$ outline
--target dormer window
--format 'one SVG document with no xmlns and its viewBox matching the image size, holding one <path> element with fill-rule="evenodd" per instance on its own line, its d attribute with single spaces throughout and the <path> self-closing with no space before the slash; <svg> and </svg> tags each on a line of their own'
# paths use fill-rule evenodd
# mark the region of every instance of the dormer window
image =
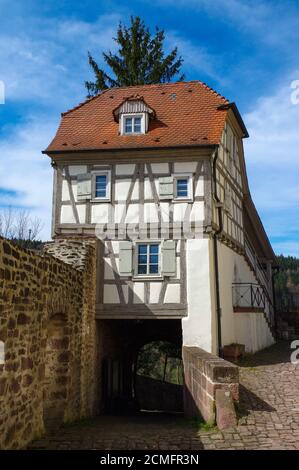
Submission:
<svg viewBox="0 0 299 470">
<path fill-rule="evenodd" d="M 130 115 L 123 115 L 122 118 L 123 131 L 122 134 L 127 134 L 125 135 L 132 134 L 140 134 L 144 133 L 144 115 L 134 115 L 136 116 Z"/>
<path fill-rule="evenodd" d="M 153 109 L 149 107 L 142 97 L 136 95 L 126 98 L 113 112 L 115 121 L 119 123 L 119 131 L 120 135 L 136 135 L 145 134 L 148 130 L 149 120 L 155 118 L 155 113 Z"/>
</svg>

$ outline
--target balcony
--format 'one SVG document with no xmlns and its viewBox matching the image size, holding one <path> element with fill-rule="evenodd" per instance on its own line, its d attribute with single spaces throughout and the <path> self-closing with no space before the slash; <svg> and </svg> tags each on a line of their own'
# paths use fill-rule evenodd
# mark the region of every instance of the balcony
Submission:
<svg viewBox="0 0 299 470">
<path fill-rule="evenodd" d="M 265 310 L 266 300 L 264 289 L 259 284 L 247 283 L 234 283 L 232 287 L 233 295 L 233 306 L 234 312 L 262 312 Z"/>
</svg>

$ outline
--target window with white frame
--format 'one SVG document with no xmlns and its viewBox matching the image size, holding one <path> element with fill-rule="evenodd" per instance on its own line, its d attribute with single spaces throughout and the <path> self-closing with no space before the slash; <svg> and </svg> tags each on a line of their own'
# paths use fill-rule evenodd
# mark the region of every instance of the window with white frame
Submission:
<svg viewBox="0 0 299 470">
<path fill-rule="evenodd" d="M 145 118 L 144 114 L 134 115 L 129 115 L 123 114 L 121 120 L 121 133 L 124 135 L 133 135 L 144 134 L 145 132 Z"/>
<path fill-rule="evenodd" d="M 185 200 L 185 199 L 189 200 L 193 198 L 192 181 L 192 175 L 190 174 L 181 174 L 179 175 L 174 175 L 174 199 L 179 200 Z"/>
<path fill-rule="evenodd" d="M 160 275 L 160 243 L 153 242 L 149 243 L 138 243 L 136 246 L 137 253 L 136 254 L 136 275 L 141 276 L 156 276 Z"/>
<path fill-rule="evenodd" d="M 94 172 L 92 175 L 93 187 L 93 199 L 99 201 L 103 200 L 104 201 L 110 200 L 111 186 L 111 172 L 107 170 L 108 171 L 100 171 Z"/>
</svg>

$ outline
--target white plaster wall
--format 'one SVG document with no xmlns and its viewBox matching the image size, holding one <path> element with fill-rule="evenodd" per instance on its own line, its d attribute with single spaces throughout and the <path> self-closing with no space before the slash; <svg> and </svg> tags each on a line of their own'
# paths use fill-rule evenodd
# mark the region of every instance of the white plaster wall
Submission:
<svg viewBox="0 0 299 470">
<path fill-rule="evenodd" d="M 64 224 L 65 223 L 76 223 L 76 222 L 71 204 L 67 206 L 62 206 L 61 208 L 61 212 L 60 223 Z"/>
<path fill-rule="evenodd" d="M 152 163 L 151 165 L 151 169 L 153 174 L 167 174 L 169 171 L 169 167 L 168 163 Z M 147 167 L 145 167 L 145 174 L 147 174 Z"/>
<path fill-rule="evenodd" d="M 267 347 L 274 343 L 274 340 L 270 330 L 266 322 L 265 321 L 262 313 L 252 312 L 248 313 L 235 313 L 235 331 L 237 342 L 241 344 L 245 344 L 245 348 L 246 352 L 253 353 L 259 350 Z"/>
<path fill-rule="evenodd" d="M 128 196 L 131 183 L 131 179 L 127 178 L 129 179 L 126 179 L 118 180 L 115 187 L 115 200 L 117 201 L 121 201 L 125 202 Z M 137 180 L 134 185 L 134 188 L 132 194 L 132 199 L 138 199 L 139 195 L 139 184 Z"/>
<path fill-rule="evenodd" d="M 192 239 L 187 241 L 186 245 L 187 263 L 187 289 L 188 317 L 182 320 L 183 338 L 183 346 L 197 346 L 209 352 L 213 352 L 213 335 L 216 333 L 212 331 L 213 319 L 214 314 L 211 293 L 212 289 L 211 282 L 210 254 L 209 239 Z"/>
<path fill-rule="evenodd" d="M 197 162 L 178 162 L 174 164 L 174 172 L 177 173 L 195 173 L 197 165 Z"/>
<path fill-rule="evenodd" d="M 135 169 L 135 164 L 117 164 L 115 170 L 116 175 L 119 176 L 124 176 L 128 175 L 129 176 L 133 176 Z"/>
<path fill-rule="evenodd" d="M 143 282 L 134 282 L 133 287 L 133 294 L 134 292 L 133 298 L 133 302 L 137 304 L 143 303 L 144 301 L 144 291 L 145 287 Z"/>
<path fill-rule="evenodd" d="M 114 272 L 111 264 L 111 260 L 108 258 L 104 258 L 104 279 L 107 280 L 113 280 L 114 278 Z"/>
<path fill-rule="evenodd" d="M 109 217 L 109 208 L 110 204 L 104 203 L 100 202 L 102 203 L 95 203 L 91 205 L 91 223 L 108 223 Z"/>
<path fill-rule="evenodd" d="M 183 202 L 177 202 L 179 203 L 175 203 L 173 207 L 173 218 L 174 222 L 181 222 L 185 219 L 184 218 L 187 208 L 188 204 Z"/>
<path fill-rule="evenodd" d="M 104 285 L 104 303 L 111 304 L 119 303 L 120 301 L 116 285 Z"/>
<path fill-rule="evenodd" d="M 196 185 L 195 190 L 195 196 L 204 196 L 204 177 L 202 176 L 200 176 Z"/>
<path fill-rule="evenodd" d="M 167 287 L 165 294 L 165 298 L 164 302 L 167 303 L 180 303 L 180 284 L 169 284 Z"/>
<path fill-rule="evenodd" d="M 64 179 L 62 182 L 62 201 L 69 201 L 70 199 L 70 197 L 68 185 L 67 181 Z"/>
<path fill-rule="evenodd" d="M 204 202 L 202 201 L 197 201 L 193 204 L 190 216 L 191 220 L 191 221 L 195 222 L 196 221 L 203 221 L 204 219 Z"/>
<path fill-rule="evenodd" d="M 151 223 L 156 223 L 159 221 L 157 208 L 156 207 L 154 203 L 145 203 L 144 206 L 144 222 L 146 223 L 153 222 Z"/>
<path fill-rule="evenodd" d="M 67 168 L 69 168 L 69 172 L 70 176 L 76 176 L 80 174 L 85 174 L 87 171 L 87 166 L 85 165 L 71 165 Z"/>
<path fill-rule="evenodd" d="M 154 304 L 159 302 L 159 297 L 162 286 L 162 283 L 160 282 L 150 282 L 150 296 L 149 294 L 150 303 L 152 303 Z"/>
<path fill-rule="evenodd" d="M 161 202 L 160 205 L 160 209 L 161 217 L 163 222 L 169 222 L 169 203 L 167 202 Z"/>
<path fill-rule="evenodd" d="M 82 224 L 84 224 L 86 219 L 86 205 L 84 204 L 78 204 L 77 206 L 76 204 L 77 214 L 78 212 L 79 222 Z"/>
<path fill-rule="evenodd" d="M 220 294 L 222 313 L 221 329 L 222 335 L 222 344 L 224 345 L 236 342 L 242 344 L 246 344 L 247 351 L 252 352 L 255 348 L 256 344 L 262 344 L 261 348 L 271 345 L 274 341 L 270 332 L 262 312 L 248 314 L 254 316 L 250 324 L 251 328 L 247 330 L 248 321 L 245 313 L 233 313 L 233 303 L 232 286 L 233 282 L 252 283 L 257 283 L 256 279 L 245 260 L 244 257 L 235 252 L 222 243 L 218 243 L 219 271 Z M 244 335 L 248 335 L 245 343 L 244 341 Z M 254 323 L 257 316 L 259 318 L 258 322 Z M 253 324 L 259 331 L 254 331 Z M 235 273 L 237 273 L 237 279 L 235 279 Z M 260 338 L 257 343 L 256 337 Z"/>
</svg>

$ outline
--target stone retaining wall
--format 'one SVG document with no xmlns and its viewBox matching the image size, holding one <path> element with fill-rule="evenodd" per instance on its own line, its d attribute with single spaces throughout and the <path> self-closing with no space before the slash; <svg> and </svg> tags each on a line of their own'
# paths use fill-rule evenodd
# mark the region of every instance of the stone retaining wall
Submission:
<svg viewBox="0 0 299 470">
<path fill-rule="evenodd" d="M 49 255 L 21 249 L 9 241 L 0 238 L 0 341 L 4 342 L 4 364 L 0 364 L 0 449 L 16 449 L 25 447 L 28 442 L 44 433 L 46 425 L 55 425 L 56 420 L 71 421 L 95 415 L 98 407 L 98 383 L 96 363 L 97 345 L 95 318 L 96 258 L 95 249 L 92 245 L 80 246 L 80 252 L 84 254 L 84 262 L 75 268 Z M 51 416 L 51 410 L 56 410 L 56 416 Z"/>
<path fill-rule="evenodd" d="M 230 392 L 233 399 L 237 401 L 239 397 L 239 374 L 238 367 L 233 364 L 196 347 L 183 347 L 184 378 L 185 382 L 184 391 L 184 408 L 186 416 L 191 417 L 197 417 L 201 415 L 206 421 L 212 424 L 216 423 L 216 390 L 221 389 Z"/>
</svg>

